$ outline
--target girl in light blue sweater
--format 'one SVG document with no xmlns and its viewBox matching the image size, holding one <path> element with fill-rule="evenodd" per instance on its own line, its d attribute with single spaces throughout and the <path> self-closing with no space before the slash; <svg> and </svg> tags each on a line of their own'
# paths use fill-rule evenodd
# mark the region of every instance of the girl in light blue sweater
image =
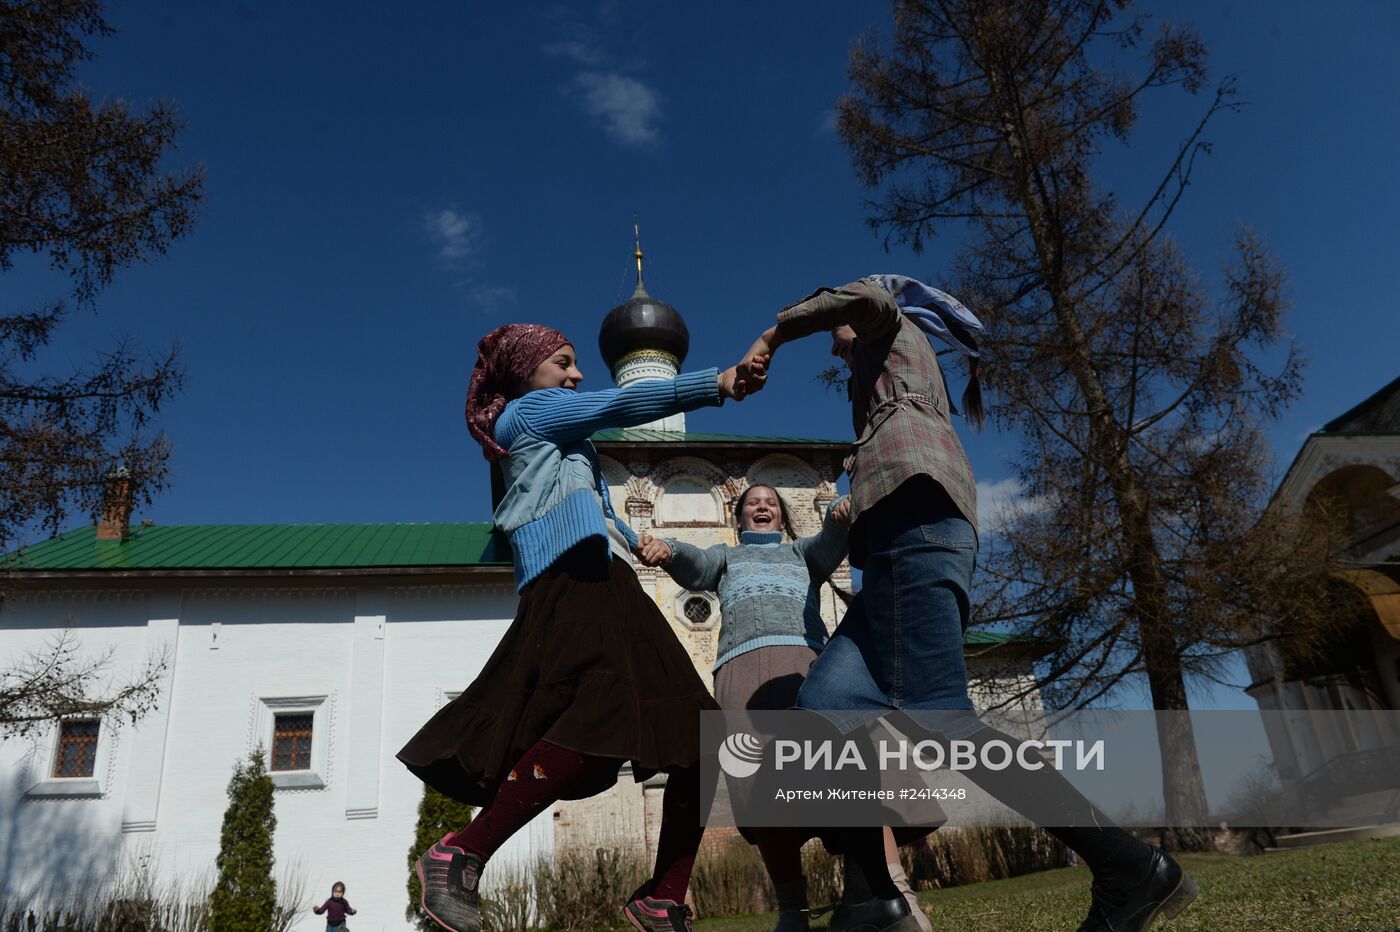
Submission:
<svg viewBox="0 0 1400 932">
<path fill-rule="evenodd" d="M 739 536 L 738 546 L 716 545 L 703 550 L 681 541 L 643 536 L 637 553 L 644 565 L 662 567 L 678 584 L 692 591 L 716 591 L 720 598 L 721 617 L 715 674 L 715 696 L 723 710 L 782 710 L 794 706 L 804 677 L 829 637 L 820 612 L 821 588 L 846 555 L 851 500 L 843 497 L 829 509 L 819 534 L 796 539 L 786 502 L 773 486 L 751 485 L 736 500 L 733 513 Z M 740 830 L 746 839 L 757 845 L 778 897 L 779 917 L 774 932 L 806 932 L 810 915 L 800 850 L 809 833 L 793 828 L 770 827 Z M 913 897 L 899 860 L 892 833 L 886 828 L 886 849 L 893 880 L 909 899 L 916 922 L 926 932 L 931 927 Z"/>
<path fill-rule="evenodd" d="M 737 546 L 716 545 L 703 550 L 681 541 L 643 536 L 637 553 L 643 564 L 662 567 L 680 586 L 693 591 L 716 591 L 720 598 L 721 618 L 715 670 L 715 695 L 722 709 L 783 710 L 795 704 L 798 688 L 828 637 L 820 611 L 820 588 L 846 555 L 848 500 L 843 499 L 828 512 L 819 535 L 793 540 L 788 507 L 774 487 L 753 484 L 738 497 L 734 511 L 739 540 Z M 798 828 L 740 829 L 746 839 L 757 845 L 778 897 L 779 919 L 775 932 L 802 932 L 808 928 L 809 910 L 801 862 L 801 848 L 806 835 Z"/>
<path fill-rule="evenodd" d="M 478 880 L 486 861 L 508 837 L 558 800 L 589 797 L 611 786 L 628 760 L 638 783 L 661 771 L 668 774 L 654 875 L 625 904 L 624 916 L 641 932 L 684 932 L 691 928 L 690 911 L 683 903 L 702 830 L 699 818 L 699 712 L 717 707 L 666 620 L 640 587 L 629 555 L 638 538 L 613 510 L 590 436 L 600 429 L 635 425 L 743 396 L 763 385 L 765 360 L 759 357 L 723 372 L 713 369 L 607 391 L 577 392 L 582 377 L 571 342 L 552 327 L 517 324 L 499 328 L 481 340 L 467 404 L 468 426 L 489 460 L 500 465 L 507 487 L 494 519 L 511 543 L 520 602 L 513 622 L 475 682 L 431 719 L 397 755 L 429 787 L 481 809 L 468 826 L 433 845 L 417 861 L 424 913 L 452 932 L 481 932 Z"/>
</svg>

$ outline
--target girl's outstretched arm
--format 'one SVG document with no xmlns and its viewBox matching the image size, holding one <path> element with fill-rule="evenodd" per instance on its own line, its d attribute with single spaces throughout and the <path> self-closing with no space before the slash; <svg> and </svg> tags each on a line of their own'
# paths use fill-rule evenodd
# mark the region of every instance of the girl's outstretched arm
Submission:
<svg viewBox="0 0 1400 932">
<path fill-rule="evenodd" d="M 673 380 L 646 380 L 625 388 L 583 392 L 561 388 L 532 391 L 510 403 L 495 427 L 497 440 L 506 450 L 519 435 L 526 434 L 555 443 L 566 443 L 585 439 L 602 428 L 635 426 L 673 414 L 722 404 L 726 395 L 724 382 L 718 369 L 712 368 L 682 375 Z"/>
<path fill-rule="evenodd" d="M 726 551 L 723 545 L 715 545 L 703 550 L 690 544 L 670 539 L 655 539 L 667 546 L 670 552 L 670 558 L 660 565 L 680 586 L 693 591 L 716 591 L 727 567 Z"/>
<path fill-rule="evenodd" d="M 811 577 L 814 581 L 826 580 L 839 565 L 848 551 L 849 517 L 850 500 L 848 495 L 838 500 L 829 508 L 821 530 L 818 534 L 797 540 L 794 546 L 806 563 Z"/>
<path fill-rule="evenodd" d="M 843 325 L 849 325 L 857 336 L 864 340 L 878 339 L 898 326 L 901 312 L 893 297 L 880 286 L 861 280 L 834 289 L 824 288 L 805 299 L 779 312 L 777 324 L 764 332 L 749 350 L 749 357 L 757 355 L 770 356 L 783 343 L 819 332 L 826 332 Z"/>
</svg>

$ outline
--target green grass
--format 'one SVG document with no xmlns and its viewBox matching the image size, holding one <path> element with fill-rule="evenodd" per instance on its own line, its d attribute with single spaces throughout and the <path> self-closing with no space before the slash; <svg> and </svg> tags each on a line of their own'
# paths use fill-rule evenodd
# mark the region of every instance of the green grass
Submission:
<svg viewBox="0 0 1400 932">
<path fill-rule="evenodd" d="M 1179 859 L 1201 886 L 1201 895 L 1191 907 L 1169 922 L 1159 920 L 1153 927 L 1176 932 L 1226 932 L 1230 930 L 1364 930 L 1370 932 L 1400 929 L 1400 837 L 1342 844 L 1248 858 L 1208 855 L 1184 856 Z M 1089 900 L 1089 872 L 1083 867 L 1054 870 L 1005 880 L 921 893 L 919 898 L 935 929 L 971 932 L 1008 930 L 1075 930 L 1086 914 Z M 776 917 L 771 915 L 700 921 L 696 928 L 705 932 L 757 932 L 771 929 Z"/>
</svg>

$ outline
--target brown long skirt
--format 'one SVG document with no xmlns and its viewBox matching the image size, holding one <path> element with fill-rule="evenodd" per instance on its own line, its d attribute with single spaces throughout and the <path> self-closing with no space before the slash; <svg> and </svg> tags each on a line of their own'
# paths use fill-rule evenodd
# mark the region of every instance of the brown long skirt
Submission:
<svg viewBox="0 0 1400 932">
<path fill-rule="evenodd" d="M 794 645 L 771 645 L 748 651 L 726 662 L 715 672 L 715 695 L 724 710 L 744 711 L 785 710 L 796 706 L 797 695 L 818 652 L 809 647 Z M 937 823 L 926 826 L 897 826 L 892 829 L 896 845 L 901 846 L 920 843 L 937 828 Z M 816 836 L 833 855 L 842 853 L 843 832 L 830 829 L 806 828 L 800 837 L 803 842 Z M 760 830 L 740 825 L 737 830 L 749 844 L 757 844 Z M 924 809 L 941 814 L 941 808 L 933 804 Z"/>
<path fill-rule="evenodd" d="M 784 710 L 795 706 L 798 693 L 808 670 L 819 654 L 814 648 L 800 645 L 771 645 L 750 650 L 727 661 L 715 673 L 715 697 L 723 709 L 738 711 Z"/>
<path fill-rule="evenodd" d="M 698 762 L 700 711 L 719 709 L 668 623 L 644 592 L 633 569 L 617 558 L 603 562 L 596 550 L 581 546 L 569 551 L 523 590 L 515 619 L 478 677 L 461 695 L 438 711 L 397 754 L 399 760 L 428 785 L 452 798 L 473 805 L 486 805 L 525 751 L 541 739 L 578 753 L 630 762 L 637 782 L 658 773 Z M 616 783 L 615 772 L 592 785 L 575 787 L 563 798 L 585 798 Z"/>
</svg>

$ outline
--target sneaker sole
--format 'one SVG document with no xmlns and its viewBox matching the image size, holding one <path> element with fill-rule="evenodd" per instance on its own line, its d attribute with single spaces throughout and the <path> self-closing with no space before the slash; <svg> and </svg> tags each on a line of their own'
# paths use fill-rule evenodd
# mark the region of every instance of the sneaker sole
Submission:
<svg viewBox="0 0 1400 932">
<path fill-rule="evenodd" d="M 426 903 L 426 883 L 421 858 L 415 863 L 415 872 L 420 882 L 420 907 L 429 918 L 448 932 L 463 932 L 445 922 L 433 913 Z"/>
</svg>

